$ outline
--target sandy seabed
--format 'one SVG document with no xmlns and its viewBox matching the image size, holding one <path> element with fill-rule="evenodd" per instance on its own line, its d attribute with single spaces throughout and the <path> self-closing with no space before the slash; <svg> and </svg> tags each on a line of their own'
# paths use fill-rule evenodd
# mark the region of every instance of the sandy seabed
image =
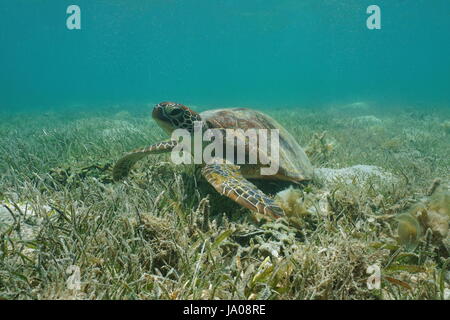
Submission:
<svg viewBox="0 0 450 320">
<path fill-rule="evenodd" d="M 51 112 L 37 115 L 7 115 L 0 119 L 0 298 L 13 299 L 360 299 L 449 299 L 450 289 L 448 224 L 450 216 L 450 108 L 431 110 L 400 108 L 386 112 L 362 102 L 316 110 L 301 108 L 265 110 L 288 130 L 304 148 L 317 171 L 314 182 L 289 188 L 275 184 L 266 186 L 270 195 L 285 209 L 286 217 L 275 221 L 253 216 L 250 212 L 216 193 L 198 174 L 193 166 L 174 166 L 166 155 L 154 155 L 139 162 L 128 179 L 115 184 L 111 178 L 111 166 L 127 151 L 166 139 L 164 132 L 147 116 L 148 110 L 136 112 L 123 110 L 76 113 Z M 378 266 L 381 275 L 379 288 L 368 289 L 368 266 Z M 68 286 L 74 275 L 72 265 L 79 269 L 79 286 Z"/>
</svg>

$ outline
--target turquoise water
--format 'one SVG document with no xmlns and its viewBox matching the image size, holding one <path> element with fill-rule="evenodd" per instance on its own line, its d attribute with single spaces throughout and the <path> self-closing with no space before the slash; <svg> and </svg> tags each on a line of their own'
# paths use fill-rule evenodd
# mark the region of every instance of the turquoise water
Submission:
<svg viewBox="0 0 450 320">
<path fill-rule="evenodd" d="M 415 105 L 422 108 L 450 105 L 450 1 L 446 0 L 328 0 L 160 0 L 58 1 L 3 0 L 0 6 L 0 109 L 9 111 L 88 106 L 128 103 L 138 104 L 171 100 L 186 104 L 213 106 L 229 106 L 242 105 L 276 107 L 288 105 L 313 107 L 324 104 L 369 101 L 386 104 Z M 66 7 L 76 3 L 81 9 L 81 30 L 67 30 L 66 25 Z M 376 3 L 381 9 L 381 30 L 369 30 L 366 26 L 366 7 Z"/>
</svg>

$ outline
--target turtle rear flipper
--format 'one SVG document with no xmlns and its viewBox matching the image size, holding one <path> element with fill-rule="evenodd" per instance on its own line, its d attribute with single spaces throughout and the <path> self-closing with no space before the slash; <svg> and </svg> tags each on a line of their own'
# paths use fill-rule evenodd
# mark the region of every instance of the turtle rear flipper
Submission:
<svg viewBox="0 0 450 320">
<path fill-rule="evenodd" d="M 177 141 L 172 140 L 157 143 L 141 149 L 137 149 L 129 153 L 117 161 L 113 169 L 113 179 L 116 181 L 120 180 L 126 177 L 131 169 L 135 163 L 143 158 L 148 155 L 169 152 L 177 145 Z"/>
<path fill-rule="evenodd" d="M 220 193 L 226 196 L 241 205 L 255 212 L 270 216 L 274 218 L 279 218 L 285 215 L 283 209 L 277 205 L 274 201 L 249 181 L 243 177 L 238 166 L 233 164 L 206 164 L 202 170 L 202 174 L 213 187 Z"/>
</svg>

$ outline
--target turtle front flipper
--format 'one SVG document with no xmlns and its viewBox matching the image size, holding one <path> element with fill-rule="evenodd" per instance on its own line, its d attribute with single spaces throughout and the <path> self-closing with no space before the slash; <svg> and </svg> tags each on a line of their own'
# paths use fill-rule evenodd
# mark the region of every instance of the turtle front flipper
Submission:
<svg viewBox="0 0 450 320">
<path fill-rule="evenodd" d="M 228 197 L 242 206 L 261 214 L 268 215 L 274 218 L 279 218 L 285 215 L 283 209 L 276 204 L 273 200 L 260 190 L 253 184 L 242 176 L 239 166 L 232 164 L 206 164 L 202 170 L 202 174 L 213 187 L 220 193 Z"/>
<path fill-rule="evenodd" d="M 132 151 L 117 161 L 113 169 L 113 179 L 116 181 L 120 180 L 126 177 L 134 164 L 146 156 L 152 154 L 156 154 L 160 153 L 169 152 L 177 145 L 177 141 L 172 140 L 157 143 L 141 149 L 137 149 Z"/>
</svg>

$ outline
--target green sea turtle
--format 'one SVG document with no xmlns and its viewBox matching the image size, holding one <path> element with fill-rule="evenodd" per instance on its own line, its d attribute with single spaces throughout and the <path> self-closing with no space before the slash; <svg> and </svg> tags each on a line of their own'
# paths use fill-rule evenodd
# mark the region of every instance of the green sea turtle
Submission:
<svg viewBox="0 0 450 320">
<path fill-rule="evenodd" d="M 221 109 L 205 111 L 199 114 L 183 105 L 171 102 L 162 102 L 155 106 L 152 113 L 153 118 L 169 135 L 176 129 L 182 128 L 187 130 L 192 134 L 194 130 L 194 121 L 201 121 L 203 129 L 228 129 L 279 129 L 279 152 L 278 161 L 279 169 L 275 175 L 261 175 L 260 169 L 265 166 L 258 161 L 257 164 L 244 164 L 238 165 L 228 162 L 220 164 L 216 163 L 202 164 L 201 172 L 203 176 L 219 193 L 228 197 L 244 207 L 256 212 L 278 218 L 284 215 L 284 211 L 268 196 L 245 178 L 281 180 L 297 183 L 301 181 L 311 180 L 313 175 L 313 168 L 306 154 L 292 136 L 275 120 L 261 112 L 254 110 L 242 108 Z M 168 140 L 135 150 L 127 154 L 116 163 L 113 169 L 113 176 L 116 181 L 126 177 L 134 164 L 147 155 L 172 151 L 178 142 L 174 140 Z M 251 146 L 245 144 L 245 152 L 259 152 L 259 144 Z M 272 156 L 264 152 L 267 157 Z"/>
</svg>

